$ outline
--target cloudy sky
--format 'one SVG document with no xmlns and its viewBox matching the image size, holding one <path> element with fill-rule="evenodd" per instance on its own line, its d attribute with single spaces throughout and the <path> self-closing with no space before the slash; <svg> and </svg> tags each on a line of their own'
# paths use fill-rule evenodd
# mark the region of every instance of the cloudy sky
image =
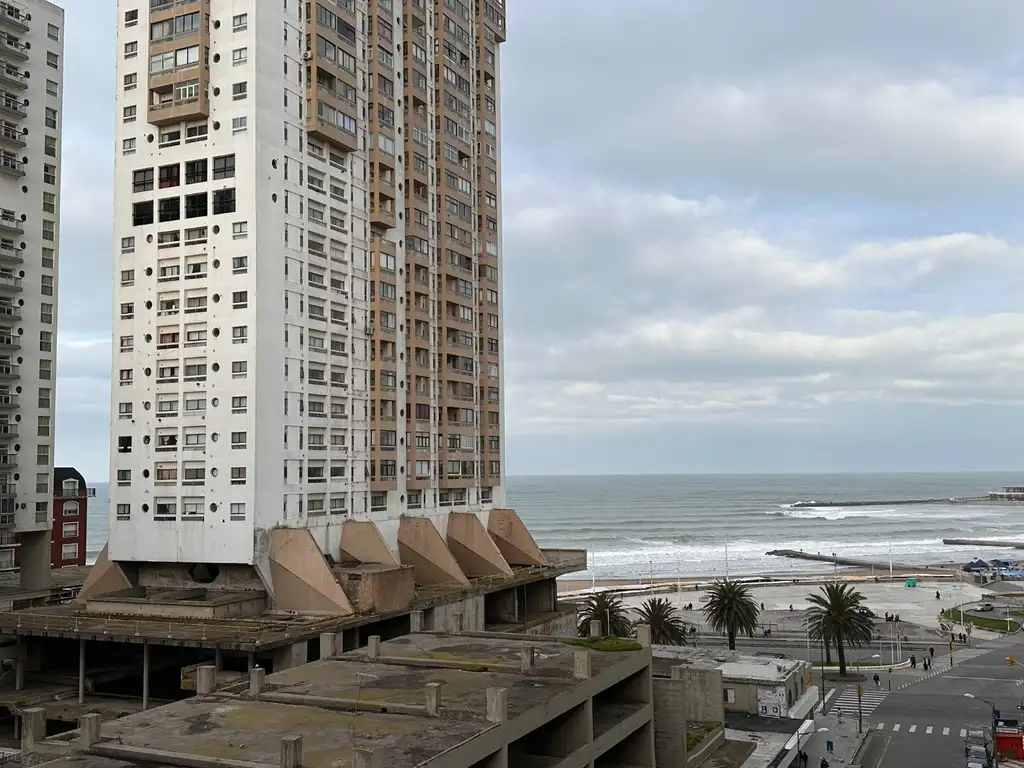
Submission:
<svg viewBox="0 0 1024 768">
<path fill-rule="evenodd" d="M 507 469 L 511 474 L 1019 469 L 1024 462 L 1024 199 L 1024 65 L 1019 44 L 1024 4 L 1007 0 L 865 0 L 828 3 L 812 0 L 508 0 L 509 39 L 503 48 Z M 95 96 L 114 87 L 114 0 L 69 1 L 65 119 L 58 462 L 76 463 L 96 480 L 106 476 L 110 317 L 112 102 Z"/>
</svg>

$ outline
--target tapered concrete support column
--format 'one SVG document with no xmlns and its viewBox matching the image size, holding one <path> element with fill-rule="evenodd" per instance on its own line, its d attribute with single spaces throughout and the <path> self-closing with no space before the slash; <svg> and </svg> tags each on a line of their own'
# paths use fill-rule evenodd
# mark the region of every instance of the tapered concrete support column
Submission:
<svg viewBox="0 0 1024 768">
<path fill-rule="evenodd" d="M 219 673 L 223 668 L 223 657 L 222 650 L 219 646 L 215 650 L 215 655 L 214 664 Z"/>
<path fill-rule="evenodd" d="M 522 649 L 520 654 L 521 656 L 521 672 L 525 674 L 530 672 L 533 668 L 535 663 L 535 649 L 532 645 Z"/>
<path fill-rule="evenodd" d="M 78 745 L 84 749 L 88 749 L 101 740 L 101 719 L 99 714 L 85 714 L 79 720 L 79 732 Z"/>
<path fill-rule="evenodd" d="M 423 611 L 418 610 L 410 612 L 410 633 L 418 633 L 423 631 L 424 623 L 424 615 Z"/>
<path fill-rule="evenodd" d="M 255 665 L 255 653 L 249 652 L 247 659 L 247 671 L 250 672 L 254 669 Z"/>
<path fill-rule="evenodd" d="M 425 687 L 425 703 L 426 711 L 428 716 L 435 717 L 439 715 L 439 711 L 441 704 L 441 686 L 437 683 L 428 683 Z"/>
<path fill-rule="evenodd" d="M 486 720 L 491 723 L 504 723 L 507 719 L 507 690 L 504 688 L 488 688 L 486 691 Z"/>
<path fill-rule="evenodd" d="M 602 622 L 599 620 L 591 620 L 589 626 L 589 633 L 590 637 L 598 638 L 602 636 Z"/>
<path fill-rule="evenodd" d="M 212 665 L 202 665 L 197 668 L 196 677 L 196 690 L 198 695 L 207 695 L 212 694 L 216 686 L 216 667 Z"/>
<path fill-rule="evenodd" d="M 383 751 L 375 749 L 356 749 L 352 751 L 353 759 L 353 768 L 384 768 L 383 763 Z"/>
<path fill-rule="evenodd" d="M 573 674 L 576 679 L 588 679 L 592 676 L 591 661 L 591 656 L 589 650 L 578 650 L 574 652 L 574 667 Z"/>
<path fill-rule="evenodd" d="M 83 705 L 85 697 L 86 652 L 86 639 L 80 639 L 79 644 L 79 663 L 78 686 L 78 703 Z"/>
<path fill-rule="evenodd" d="M 320 636 L 320 659 L 332 657 L 338 652 L 337 648 L 338 644 L 336 633 L 322 633 Z"/>
<path fill-rule="evenodd" d="M 15 690 L 20 691 L 24 690 L 25 682 L 25 674 L 26 662 L 25 658 L 20 657 L 15 660 Z"/>
<path fill-rule="evenodd" d="M 256 667 L 249 673 L 249 695 L 252 697 L 258 697 L 266 688 L 266 670 L 260 667 Z"/>
<path fill-rule="evenodd" d="M 373 635 L 368 638 L 367 655 L 372 659 L 377 659 L 380 655 L 381 638 L 377 635 Z"/>
<path fill-rule="evenodd" d="M 289 736 L 281 739 L 281 749 L 280 768 L 301 768 L 302 764 L 302 749 L 303 741 L 301 736 Z"/>
<path fill-rule="evenodd" d="M 44 740 L 46 736 L 46 727 L 45 710 L 41 708 L 30 708 L 23 710 L 22 717 L 21 747 L 24 752 L 35 752 L 38 743 Z"/>
<path fill-rule="evenodd" d="M 142 709 L 145 710 L 149 709 L 150 687 L 151 654 L 148 640 L 143 645 L 143 659 L 142 682 Z"/>
</svg>

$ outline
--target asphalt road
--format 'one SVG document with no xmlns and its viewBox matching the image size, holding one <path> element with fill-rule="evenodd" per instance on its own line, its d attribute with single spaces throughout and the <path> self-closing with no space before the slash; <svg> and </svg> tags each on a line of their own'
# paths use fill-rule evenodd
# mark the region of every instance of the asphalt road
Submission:
<svg viewBox="0 0 1024 768">
<path fill-rule="evenodd" d="M 1016 684 L 1024 678 L 1024 667 L 1006 665 L 1006 655 L 1024 655 L 1024 639 L 1010 645 L 1002 645 L 984 655 L 965 662 L 949 671 L 888 695 L 871 711 L 866 727 L 872 729 L 860 761 L 865 768 L 903 768 L 916 765 L 926 765 L 930 768 L 963 768 L 965 761 L 962 733 L 964 729 L 988 727 L 992 721 L 992 709 L 981 698 L 990 700 L 1005 718 L 1024 717 L 1016 708 L 1024 699 L 1024 687 Z M 969 692 L 980 698 L 973 700 L 964 695 Z"/>
</svg>

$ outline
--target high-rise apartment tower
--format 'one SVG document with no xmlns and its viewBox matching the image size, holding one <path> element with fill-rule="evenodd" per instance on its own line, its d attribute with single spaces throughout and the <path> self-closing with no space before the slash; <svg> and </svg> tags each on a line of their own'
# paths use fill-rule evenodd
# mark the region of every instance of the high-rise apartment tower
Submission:
<svg viewBox="0 0 1024 768">
<path fill-rule="evenodd" d="M 45 589 L 49 583 L 52 510 L 58 247 L 60 212 L 60 170 L 63 81 L 63 10 L 44 0 L 0 1 L 0 544 L 15 543 L 20 549 L 21 585 L 29 590 Z M 0 567 L 14 565 L 14 551 L 8 548 Z"/>
<path fill-rule="evenodd" d="M 362 558 L 381 541 L 395 557 L 431 558 L 420 529 L 403 533 L 404 519 L 429 520 L 443 539 L 452 513 L 477 517 L 503 504 L 498 65 L 504 30 L 503 3 L 485 0 L 119 0 L 112 408 L 110 562 L 177 564 L 199 582 L 228 567 L 254 566 L 264 583 L 273 581 L 269 564 L 289 560 L 281 535 L 308 555 L 307 538 L 333 558 Z M 348 521 L 376 528 L 370 544 L 345 543 Z"/>
</svg>

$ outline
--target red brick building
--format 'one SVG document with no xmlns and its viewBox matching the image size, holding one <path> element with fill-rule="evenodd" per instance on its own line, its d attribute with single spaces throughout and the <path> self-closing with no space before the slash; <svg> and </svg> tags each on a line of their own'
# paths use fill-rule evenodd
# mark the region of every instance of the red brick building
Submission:
<svg viewBox="0 0 1024 768">
<path fill-rule="evenodd" d="M 53 525 L 51 549 L 51 565 L 54 569 L 69 566 L 82 566 L 86 564 L 87 509 L 88 499 L 94 492 L 88 488 L 85 479 L 76 469 L 69 467 L 55 467 L 53 487 Z"/>
</svg>

